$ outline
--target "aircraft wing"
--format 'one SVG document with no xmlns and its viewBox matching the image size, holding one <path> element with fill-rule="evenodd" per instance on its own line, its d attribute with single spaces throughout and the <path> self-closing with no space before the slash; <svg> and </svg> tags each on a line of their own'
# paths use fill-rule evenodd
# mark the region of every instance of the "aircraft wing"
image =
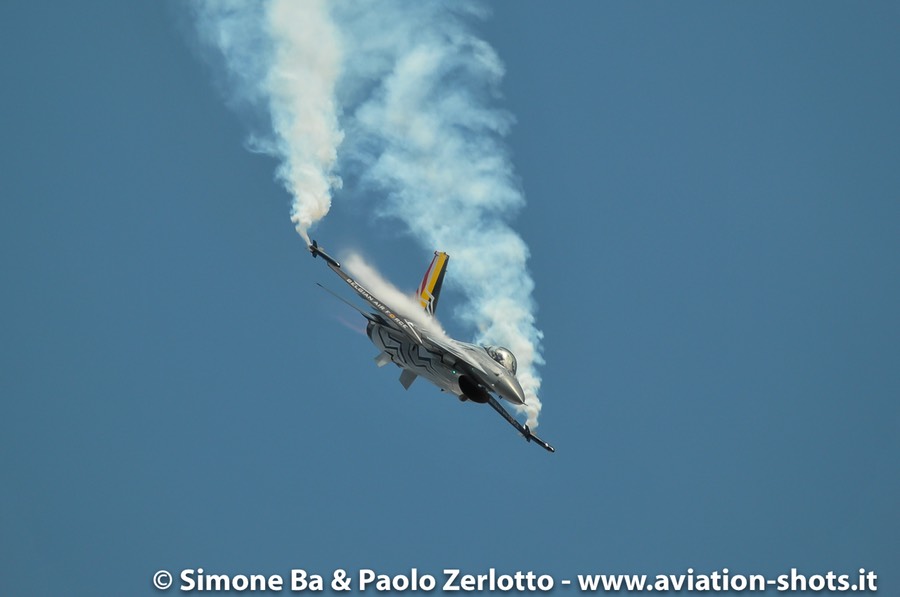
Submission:
<svg viewBox="0 0 900 597">
<path fill-rule="evenodd" d="M 497 401 L 493 396 L 489 396 L 488 403 L 516 429 L 529 443 L 533 442 L 549 452 L 555 452 L 555 448 L 551 445 L 534 434 L 527 425 L 522 425 L 504 408 Z"/>
<path fill-rule="evenodd" d="M 317 242 L 313 241 L 309 249 L 314 258 L 320 256 L 324 259 L 329 267 L 339 276 L 362 298 L 377 311 L 383 323 L 405 334 L 420 345 L 423 341 L 422 337 L 410 321 L 396 313 L 341 269 L 340 263 L 319 248 Z"/>
</svg>

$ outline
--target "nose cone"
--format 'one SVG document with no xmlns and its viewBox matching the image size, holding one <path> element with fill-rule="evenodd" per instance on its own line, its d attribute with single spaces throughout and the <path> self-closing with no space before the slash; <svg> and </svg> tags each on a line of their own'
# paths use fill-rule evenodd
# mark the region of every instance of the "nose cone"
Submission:
<svg viewBox="0 0 900 597">
<path fill-rule="evenodd" d="M 521 405 L 525 403 L 525 395 L 521 386 L 515 377 L 511 375 L 504 375 L 498 383 L 498 393 L 504 398 L 510 402 Z"/>
</svg>

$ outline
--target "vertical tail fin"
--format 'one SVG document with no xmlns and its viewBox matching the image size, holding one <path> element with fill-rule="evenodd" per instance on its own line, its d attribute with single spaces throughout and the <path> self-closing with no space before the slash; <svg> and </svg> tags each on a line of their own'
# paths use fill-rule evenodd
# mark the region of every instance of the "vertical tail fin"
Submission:
<svg viewBox="0 0 900 597">
<path fill-rule="evenodd" d="M 422 307 L 429 315 L 434 316 L 446 269 L 449 259 L 448 253 L 435 251 L 433 259 L 421 282 L 417 291 L 416 297 L 420 302 Z"/>
</svg>

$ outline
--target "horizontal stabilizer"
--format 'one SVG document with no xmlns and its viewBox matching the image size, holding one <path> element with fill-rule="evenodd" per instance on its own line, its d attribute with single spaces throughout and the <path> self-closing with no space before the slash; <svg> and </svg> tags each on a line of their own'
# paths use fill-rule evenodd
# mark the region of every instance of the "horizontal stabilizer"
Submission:
<svg viewBox="0 0 900 597">
<path fill-rule="evenodd" d="M 369 321 L 377 323 L 382 321 L 374 314 L 368 313 L 357 306 L 351 303 L 333 291 L 318 282 L 316 284 L 321 288 L 339 300 L 360 313 Z"/>
<path fill-rule="evenodd" d="M 408 390 L 410 386 L 415 380 L 418 375 L 409 370 L 403 370 L 400 376 L 400 382 L 404 388 Z"/>
<path fill-rule="evenodd" d="M 375 357 L 375 362 L 378 367 L 382 367 L 386 365 L 391 362 L 391 356 L 386 352 L 382 352 Z"/>
</svg>

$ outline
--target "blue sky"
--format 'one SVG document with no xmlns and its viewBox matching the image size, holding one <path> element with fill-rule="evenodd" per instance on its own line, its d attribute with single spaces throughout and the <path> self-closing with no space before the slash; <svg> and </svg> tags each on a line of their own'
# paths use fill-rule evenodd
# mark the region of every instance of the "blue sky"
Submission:
<svg viewBox="0 0 900 597">
<path fill-rule="evenodd" d="M 314 286 L 317 280 L 336 286 L 321 263 L 309 258 L 288 217 L 289 198 L 273 178 L 274 160 L 244 150 L 245 131 L 186 40 L 177 3 L 2 3 L 2 216 L 0 220 L 0 397 L 0 546 L 2 594 L 153 594 L 150 578 L 157 569 L 196 568 L 230 574 L 372 568 L 387 574 L 458 567 L 467 572 L 532 570 L 557 576 L 604 572 L 673 573 L 722 569 L 776 575 L 797 567 L 810 574 L 875 569 L 883 595 L 898 590 L 900 364 L 900 140 L 900 11 L 895 3 L 559 3 L 496 2 L 491 19 L 476 26 L 507 66 L 502 103 L 518 120 L 508 142 L 528 203 L 513 223 L 529 245 L 544 346 L 541 434 L 559 449 L 553 456 L 525 444 L 489 409 L 449 399 L 422 382 L 403 392 L 394 370 L 374 368 L 372 344 L 340 323 L 360 318 Z M 316 235 L 329 249 L 360 248 L 395 284 L 414 289 L 432 254 L 386 220 L 373 220 L 365 205 L 338 196 Z M 449 291 L 441 300 L 442 311 L 461 299 Z M 443 318 L 459 336 L 472 332 Z"/>
</svg>

